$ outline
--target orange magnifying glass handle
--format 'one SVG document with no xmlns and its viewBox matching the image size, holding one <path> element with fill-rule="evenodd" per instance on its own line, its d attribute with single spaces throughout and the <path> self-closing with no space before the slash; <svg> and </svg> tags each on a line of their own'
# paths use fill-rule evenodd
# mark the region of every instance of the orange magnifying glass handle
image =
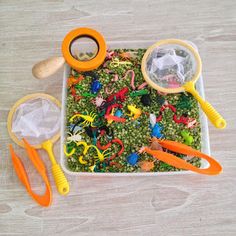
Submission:
<svg viewBox="0 0 236 236">
<path fill-rule="evenodd" d="M 197 173 L 209 175 L 216 175 L 222 172 L 222 168 L 220 164 L 215 160 L 211 157 L 184 144 L 168 140 L 158 140 L 160 144 L 162 147 L 175 152 L 187 155 L 195 156 L 204 159 L 209 163 L 209 167 L 204 169 L 201 169 L 189 163 L 184 160 L 173 155 L 169 153 L 157 150 L 151 150 L 151 149 L 147 147 L 143 150 L 157 159 L 164 162 L 177 168 L 188 170 L 190 170 Z"/>
<path fill-rule="evenodd" d="M 32 162 L 34 166 L 42 178 L 46 186 L 46 190 L 44 194 L 43 195 L 39 195 L 33 192 L 26 172 L 23 164 L 19 157 L 18 157 L 14 151 L 12 146 L 10 144 L 10 151 L 12 158 L 13 165 L 18 177 L 22 183 L 25 187 L 27 191 L 36 202 L 42 206 L 46 207 L 50 205 L 52 200 L 52 193 L 49 181 L 46 173 L 46 169 L 36 150 L 29 145 L 25 139 L 24 141 L 26 150 L 28 154 L 28 156 Z"/>
</svg>

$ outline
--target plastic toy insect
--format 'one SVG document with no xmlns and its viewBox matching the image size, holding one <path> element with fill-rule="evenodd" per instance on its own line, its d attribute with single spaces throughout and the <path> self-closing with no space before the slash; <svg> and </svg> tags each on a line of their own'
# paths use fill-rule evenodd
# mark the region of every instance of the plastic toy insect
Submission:
<svg viewBox="0 0 236 236">
<path fill-rule="evenodd" d="M 136 165 L 137 161 L 138 161 L 139 157 L 137 153 L 134 153 L 130 154 L 127 158 L 127 162 L 131 165 L 133 166 Z"/>
<path fill-rule="evenodd" d="M 132 116 L 133 116 L 133 118 L 134 120 L 139 118 L 142 113 L 141 109 L 139 108 L 137 108 L 133 105 L 128 105 L 127 107 L 130 112 L 131 113 L 127 115 Z"/>
<path fill-rule="evenodd" d="M 173 119 L 175 123 L 181 123 L 185 125 L 189 128 L 193 128 L 197 126 L 198 124 L 196 120 L 188 117 L 187 115 L 183 115 L 178 118 L 176 114 L 176 108 L 172 105 L 167 103 L 167 104 L 162 105 L 161 109 L 160 110 L 159 115 L 156 119 L 157 122 L 161 121 L 163 117 L 162 118 L 162 113 L 168 108 L 174 113 L 172 119 Z"/>
<path fill-rule="evenodd" d="M 163 129 L 164 128 L 160 126 L 159 123 L 156 123 L 152 129 L 151 135 L 152 137 L 163 138 L 164 136 L 165 135 L 161 134 L 161 132 Z"/>
<path fill-rule="evenodd" d="M 146 94 L 142 95 L 141 99 L 140 99 L 142 104 L 145 106 L 150 106 L 151 104 L 151 98 L 150 94 Z"/>
<path fill-rule="evenodd" d="M 112 88 L 109 87 L 115 86 L 113 84 L 113 82 L 111 82 L 105 87 L 105 91 L 107 95 L 108 95 L 112 94 L 115 89 L 114 87 Z"/>
<path fill-rule="evenodd" d="M 68 78 L 67 82 L 67 86 L 70 88 L 72 86 L 76 85 L 85 78 L 81 75 L 81 76 L 77 78 L 73 77 L 73 76 Z"/>
<path fill-rule="evenodd" d="M 77 87 L 79 82 L 85 78 L 81 75 L 80 77 L 76 78 L 72 76 L 68 78 L 67 85 L 69 89 L 70 87 L 70 92 L 72 96 L 73 96 L 75 101 L 78 101 L 83 97 L 76 94 L 76 90 L 75 87 Z"/>
<path fill-rule="evenodd" d="M 99 134 L 98 133 L 98 129 L 95 127 L 87 126 L 89 127 L 85 127 L 85 131 L 87 135 L 91 138 L 97 137 Z"/>
<path fill-rule="evenodd" d="M 110 84 L 109 82 L 105 88 L 105 91 L 107 95 L 108 95 L 112 94 L 115 89 L 114 84 L 115 81 L 116 83 L 119 79 L 118 74 L 115 74 L 113 78 L 112 77 Z"/>
<path fill-rule="evenodd" d="M 106 120 L 107 118 L 108 124 L 110 124 L 114 121 L 118 122 L 122 122 L 122 123 L 126 121 L 126 119 L 125 118 L 121 118 L 121 117 L 114 116 L 114 109 L 117 108 L 122 108 L 122 104 L 116 104 L 118 103 L 114 104 L 108 107 L 105 115 Z"/>
<path fill-rule="evenodd" d="M 151 145 L 150 143 L 150 149 L 153 150 L 158 150 L 162 151 L 163 150 L 161 145 L 159 143 L 157 138 L 155 137 L 151 138 L 150 141 Z"/>
<path fill-rule="evenodd" d="M 178 118 L 176 114 L 173 115 L 173 121 L 174 119 L 175 123 L 181 123 L 187 125 L 189 119 L 190 118 L 185 115 L 182 115 Z"/>
<path fill-rule="evenodd" d="M 146 172 L 151 171 L 154 167 L 154 161 L 140 161 L 142 162 L 138 162 L 138 164 L 140 167 L 142 171 Z"/>
<path fill-rule="evenodd" d="M 123 59 L 129 59 L 133 58 L 133 59 L 137 58 L 137 52 L 129 51 L 120 53 L 119 52 L 119 56 Z"/>
<path fill-rule="evenodd" d="M 122 78 L 126 79 L 126 78 L 131 72 L 131 78 L 130 85 L 133 90 L 140 90 L 147 86 L 147 83 L 145 82 L 140 85 L 136 87 L 134 83 L 135 79 L 135 72 L 133 70 L 129 70 L 124 74 L 126 75 Z"/>
<path fill-rule="evenodd" d="M 114 115 L 117 117 L 121 117 L 123 114 L 121 110 L 119 109 L 117 109 Z"/>
<path fill-rule="evenodd" d="M 106 137 L 110 140 L 112 140 L 114 136 L 113 129 L 110 127 L 104 125 L 98 128 L 98 133 L 100 133 L 100 135 L 104 135 L 104 133 L 106 133 Z"/>
<path fill-rule="evenodd" d="M 187 128 L 191 128 L 189 129 L 195 128 L 198 124 L 199 123 L 195 120 L 197 119 L 191 118 L 189 118 L 186 124 Z"/>
<path fill-rule="evenodd" d="M 91 101 L 97 108 L 101 107 L 106 101 L 105 98 L 104 100 L 102 95 L 100 95 L 98 96 Z"/>
<path fill-rule="evenodd" d="M 115 52 L 113 51 L 107 50 L 106 56 L 106 60 L 110 60 L 115 56 Z"/>
<path fill-rule="evenodd" d="M 191 101 L 190 100 L 189 96 L 186 96 L 184 93 L 182 94 L 181 95 L 178 102 L 176 106 L 178 108 L 185 109 L 183 108 L 187 109 L 191 109 L 192 105 Z"/>
<path fill-rule="evenodd" d="M 76 142 L 81 141 L 82 140 L 82 136 L 80 134 L 84 133 L 83 132 L 79 132 L 79 129 L 77 132 L 73 133 L 69 132 L 67 133 L 68 135 L 67 139 L 67 143 Z"/>
<path fill-rule="evenodd" d="M 124 151 L 124 145 L 122 141 L 120 139 L 116 138 L 114 139 L 113 139 L 105 145 L 102 146 L 99 140 L 97 140 L 97 147 L 101 150 L 105 150 L 111 147 L 113 143 L 114 144 L 118 144 L 120 147 L 120 148 L 119 152 L 118 152 L 114 154 L 110 157 L 109 156 L 109 161 L 113 160 L 116 157 L 121 155 Z M 104 131 L 102 132 L 101 133 L 101 137 L 105 135 L 106 132 Z M 115 163 L 111 162 L 108 164 L 112 165 Z"/>
<path fill-rule="evenodd" d="M 79 123 L 81 122 L 75 122 L 77 123 L 68 125 L 68 129 L 69 129 L 71 133 L 74 133 L 78 131 L 81 131 L 83 128 L 79 126 Z"/>
<path fill-rule="evenodd" d="M 99 161 L 92 167 L 94 168 L 89 168 L 94 172 L 105 172 L 106 167 L 108 166 L 106 162 L 102 162 L 101 164 Z"/>
<path fill-rule="evenodd" d="M 83 127 L 90 125 L 93 127 L 95 127 L 94 122 L 97 116 L 95 113 L 91 112 L 89 115 L 75 114 L 75 115 L 71 117 L 69 121 L 72 122 L 73 122 L 73 121 L 75 118 L 79 117 L 81 118 L 85 120 L 81 123 L 84 125 Z"/>
<path fill-rule="evenodd" d="M 103 162 L 105 158 L 106 158 L 111 154 L 107 151 L 109 150 L 105 150 L 102 152 L 101 153 L 97 147 L 93 145 L 88 145 L 86 142 L 82 141 L 81 141 L 77 143 L 77 146 L 81 146 L 80 145 L 84 146 L 83 154 L 84 155 L 79 157 L 79 160 L 81 164 L 87 164 L 87 160 L 86 162 L 83 158 L 83 156 L 85 156 L 90 148 L 94 148 L 97 152 L 97 156 L 93 157 L 96 159 L 99 159 L 100 162 Z"/>
<path fill-rule="evenodd" d="M 98 157 L 94 156 L 96 157 L 94 158 L 98 158 L 100 162 L 103 162 L 106 157 L 107 159 L 110 155 L 110 154 L 109 150 L 105 150 L 102 152 L 100 152 L 98 148 L 96 146 L 92 145 L 92 147 L 96 149 L 98 155 L 96 156 Z"/>
<path fill-rule="evenodd" d="M 149 115 L 149 119 L 151 127 L 152 128 L 155 126 L 156 122 L 156 115 L 152 113 L 150 114 Z"/>
<path fill-rule="evenodd" d="M 114 116 L 115 108 L 112 108 L 111 111 L 111 113 L 109 114 L 112 118 Z M 107 117 L 107 123 L 110 124 L 114 121 L 114 120 Z"/>
<path fill-rule="evenodd" d="M 83 97 L 96 97 L 96 94 L 85 92 L 80 95 Z"/>
<path fill-rule="evenodd" d="M 87 72 L 83 72 L 84 77 L 85 76 L 88 76 L 97 80 L 99 79 L 99 76 L 96 72 L 92 71 L 85 71 Z"/>
<path fill-rule="evenodd" d="M 144 89 L 140 90 L 137 90 L 130 93 L 129 96 L 132 97 L 141 96 L 149 93 L 148 90 Z"/>
<path fill-rule="evenodd" d="M 95 94 L 99 92 L 100 89 L 101 91 L 102 85 L 98 80 L 94 79 L 91 85 L 91 91 L 94 95 Z"/>
<path fill-rule="evenodd" d="M 190 146 L 193 142 L 194 140 L 192 136 L 191 136 L 189 132 L 185 131 L 181 131 L 181 136 L 184 138 L 185 142 L 184 141 L 185 144 Z"/>
<path fill-rule="evenodd" d="M 165 102 L 165 98 L 163 96 L 159 96 L 158 94 L 156 101 L 158 102 L 158 104 L 162 106 L 162 104 L 163 106 Z"/>
<path fill-rule="evenodd" d="M 191 129 L 197 126 L 198 125 L 198 121 L 197 123 L 196 119 L 192 118 L 190 118 L 184 115 L 180 116 L 180 119 L 179 117 L 178 119 L 176 114 L 173 115 L 173 120 L 177 123 L 181 123 L 185 125 L 186 127 Z"/>
<path fill-rule="evenodd" d="M 84 146 L 83 155 L 86 155 L 88 151 L 88 150 L 90 147 L 90 145 L 87 145 L 87 143 L 83 141 L 81 141 L 77 143 L 77 146 L 83 145 Z M 84 160 L 82 155 L 80 156 L 79 157 L 79 162 L 82 164 L 87 164 L 87 161 Z"/>
<path fill-rule="evenodd" d="M 110 66 L 114 68 L 121 66 L 119 65 L 126 65 L 124 66 L 131 65 L 132 65 L 132 63 L 128 61 L 121 61 L 117 58 L 115 58 L 111 61 Z"/>
<path fill-rule="evenodd" d="M 83 97 L 81 96 L 76 94 L 76 90 L 74 86 L 71 86 L 70 88 L 70 92 L 74 99 L 74 101 L 78 102 L 76 101 L 78 101 Z"/>
<path fill-rule="evenodd" d="M 176 113 L 176 109 L 173 105 L 169 104 L 165 105 L 163 105 L 160 110 L 159 115 L 157 118 L 157 122 L 161 121 L 162 119 L 162 112 L 166 110 L 165 109 L 169 108 L 173 113 Z"/>
<path fill-rule="evenodd" d="M 64 154 L 68 157 L 72 156 L 75 152 L 77 150 L 74 148 L 68 151 L 67 148 L 68 148 L 67 145 L 64 145 Z"/>
<path fill-rule="evenodd" d="M 114 100 L 123 102 L 124 100 L 125 102 L 126 96 L 126 95 L 129 91 L 128 87 L 124 87 L 124 88 L 120 90 L 116 93 L 113 94 L 108 97 L 106 101 L 109 102 L 113 101 Z"/>
</svg>

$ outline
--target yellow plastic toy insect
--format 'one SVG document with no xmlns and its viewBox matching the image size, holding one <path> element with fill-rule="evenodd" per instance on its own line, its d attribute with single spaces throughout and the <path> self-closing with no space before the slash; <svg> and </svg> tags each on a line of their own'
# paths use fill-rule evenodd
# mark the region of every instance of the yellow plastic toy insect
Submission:
<svg viewBox="0 0 236 236">
<path fill-rule="evenodd" d="M 121 65 L 132 65 L 132 63 L 128 61 L 121 61 L 117 58 L 116 58 L 112 60 L 110 64 L 111 67 L 115 68 Z"/>
<path fill-rule="evenodd" d="M 91 127 L 95 127 L 94 122 L 97 116 L 95 113 L 91 112 L 89 115 L 75 114 L 75 115 L 71 117 L 69 121 L 72 122 L 73 122 L 74 119 L 78 117 L 82 118 L 83 119 L 84 119 L 83 123 L 82 121 L 83 127 L 91 125 Z"/>
<path fill-rule="evenodd" d="M 107 123 L 110 124 L 115 120 L 112 119 L 107 119 Z M 110 114 L 112 116 L 114 116 L 114 113 L 115 109 L 113 108 Z"/>
<path fill-rule="evenodd" d="M 68 157 L 72 156 L 75 152 L 75 148 L 74 148 L 69 152 L 67 152 L 67 147 L 68 146 L 64 145 L 64 152 L 67 157 Z"/>
<path fill-rule="evenodd" d="M 87 161 L 82 158 L 87 154 L 87 153 L 90 148 L 94 148 L 97 152 L 97 156 L 94 157 L 94 159 L 99 159 L 100 162 L 103 162 L 105 158 L 106 158 L 111 155 L 110 154 L 108 151 L 107 153 L 108 149 L 105 150 L 101 153 L 97 147 L 93 145 L 89 145 L 85 142 L 83 141 L 81 141 L 77 143 L 77 146 L 81 146 L 80 145 L 84 146 L 83 155 L 82 154 L 79 158 L 79 162 L 82 164 L 87 164 Z"/>
<path fill-rule="evenodd" d="M 127 107 L 130 112 L 131 113 L 127 115 L 129 116 L 133 116 L 133 118 L 134 120 L 138 118 L 139 118 L 142 113 L 141 109 L 139 108 L 137 108 L 133 105 L 128 105 Z"/>
</svg>

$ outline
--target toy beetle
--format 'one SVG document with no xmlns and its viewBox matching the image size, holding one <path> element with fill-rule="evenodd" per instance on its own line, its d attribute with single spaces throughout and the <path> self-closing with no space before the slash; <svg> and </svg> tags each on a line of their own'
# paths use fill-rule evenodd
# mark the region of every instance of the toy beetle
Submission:
<svg viewBox="0 0 236 236">
<path fill-rule="evenodd" d="M 96 79 L 94 79 L 91 85 L 91 92 L 94 94 L 98 93 L 101 89 L 102 88 L 102 84 Z"/>
</svg>

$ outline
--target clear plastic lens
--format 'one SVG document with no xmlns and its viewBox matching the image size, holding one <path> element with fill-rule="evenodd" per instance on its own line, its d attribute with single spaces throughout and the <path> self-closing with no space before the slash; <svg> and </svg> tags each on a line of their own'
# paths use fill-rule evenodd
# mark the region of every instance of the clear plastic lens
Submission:
<svg viewBox="0 0 236 236">
<path fill-rule="evenodd" d="M 79 37 L 72 42 L 70 50 L 72 55 L 76 60 L 83 61 L 88 61 L 92 59 L 96 56 L 98 52 L 98 48 L 97 44 L 92 38 L 86 37 Z"/>
<path fill-rule="evenodd" d="M 150 79 L 155 83 L 161 87 L 166 88 L 177 88 L 181 86 L 188 81 L 192 80 L 194 75 L 196 71 L 196 64 L 194 56 L 191 51 L 184 47 L 180 45 L 174 44 L 165 44 L 167 45 L 162 45 L 154 49 L 149 55 L 147 59 L 146 71 Z"/>
<path fill-rule="evenodd" d="M 60 108 L 56 104 L 49 100 L 41 98 L 34 98 L 36 99 L 29 100 L 19 106 L 13 116 L 12 125 L 12 131 L 20 141 L 23 137 L 28 140 L 30 144 L 35 145 L 40 144 L 44 141 L 50 139 L 59 132 L 60 128 L 60 119 L 61 121 Z"/>
</svg>

